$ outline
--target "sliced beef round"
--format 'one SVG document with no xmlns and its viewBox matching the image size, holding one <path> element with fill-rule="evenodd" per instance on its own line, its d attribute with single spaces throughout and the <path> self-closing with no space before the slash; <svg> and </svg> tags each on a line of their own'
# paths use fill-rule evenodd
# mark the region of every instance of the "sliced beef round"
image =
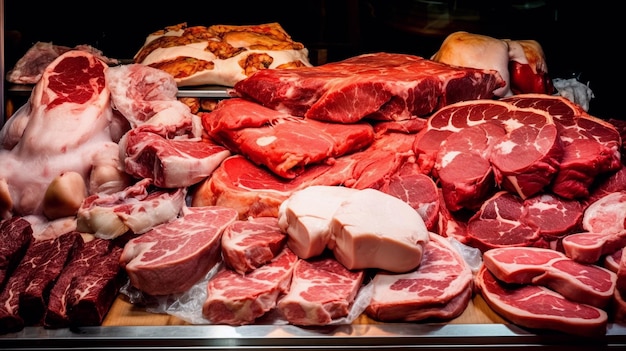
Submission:
<svg viewBox="0 0 626 351">
<path fill-rule="evenodd" d="M 365 276 L 364 270 L 349 270 L 331 256 L 318 256 L 310 259 L 299 259 L 294 268 L 292 280 L 287 294 L 279 300 L 277 308 L 290 324 L 304 326 L 319 326 L 326 325 L 337 319 L 347 317 Z"/>
<path fill-rule="evenodd" d="M 557 243 L 559 239 L 570 234 L 580 228 L 584 210 L 578 201 L 562 199 L 549 193 L 545 193 L 523 200 L 516 195 L 505 191 L 500 191 L 483 203 L 480 209 L 469 220 L 467 224 L 467 238 L 469 243 L 483 251 L 498 247 L 536 246 L 541 247 L 547 247 Z"/>
<path fill-rule="evenodd" d="M 434 111 L 446 105 L 459 101 L 483 98 L 492 98 L 494 90 L 503 86 L 505 82 L 496 71 L 462 68 L 439 63 L 416 56 L 402 54 L 382 53 L 370 53 L 315 67 L 304 67 L 287 70 L 278 69 L 262 70 L 234 85 L 235 91 L 242 96 L 252 99 L 270 108 L 314 119 L 346 123 L 351 123 L 367 118 L 386 120 L 399 120 L 429 115 Z"/>
<path fill-rule="evenodd" d="M 514 284 L 532 284 L 544 286 L 557 292 L 570 300 L 591 305 L 600 308 L 606 308 L 612 298 L 616 283 L 616 274 L 606 269 L 596 265 L 579 263 L 571 259 L 562 253 L 551 249 L 524 247 L 509 247 L 505 248 L 498 248 L 487 251 L 483 254 L 483 260 L 485 265 L 494 276 L 505 283 Z"/>
<path fill-rule="evenodd" d="M 149 295 L 165 295 L 183 292 L 187 290 L 207 274 L 212 267 L 221 259 L 220 243 L 222 234 L 226 227 L 237 219 L 237 213 L 234 209 L 216 206 L 194 207 L 185 208 L 184 215 L 167 223 L 162 224 L 139 236 L 133 238 L 124 246 L 124 250 L 120 258 L 120 263 L 129 276 L 131 285 Z"/>
<path fill-rule="evenodd" d="M 252 217 L 246 220 L 238 220 L 229 225 L 222 234 L 221 243 L 222 257 L 224 261 L 229 267 L 240 274 L 244 274 L 253 270 L 271 261 L 283 248 L 287 240 L 287 236 L 280 230 L 277 217 Z"/>
<path fill-rule="evenodd" d="M 575 302 L 564 297 L 558 293 L 543 286 L 531 285 L 509 285 L 500 281 L 483 265 L 480 269 L 475 279 L 476 285 L 480 293 L 491 309 L 512 323 L 533 330 L 543 329 L 554 330 L 569 334 L 594 337 L 605 335 L 608 321 L 607 313 L 602 309 L 582 303 Z"/>
<path fill-rule="evenodd" d="M 598 233 L 584 232 L 571 234 L 563 238 L 562 245 L 564 252 L 567 256 L 578 262 L 585 263 L 598 263 L 604 256 L 612 254 L 626 246 L 626 231 L 616 233 Z"/>
<path fill-rule="evenodd" d="M 387 272 L 377 272 L 372 281 L 373 289 L 371 301 L 365 311 L 367 315 L 378 321 L 418 321 L 430 319 L 437 320 L 449 320 L 461 314 L 467 306 L 472 295 L 473 281 L 472 272 L 462 257 L 452 246 L 447 239 L 437 234 L 431 233 L 429 241 L 426 245 L 422 262 L 416 270 L 400 274 L 394 274 Z"/>
<path fill-rule="evenodd" d="M 563 149 L 563 155 L 558 172 L 551 187 L 552 192 L 565 198 L 574 199 L 584 199 L 589 196 L 589 189 L 597 175 L 618 170 L 621 166 L 621 137 L 616 127 L 608 122 L 590 115 L 579 106 L 561 96 L 540 94 L 521 94 L 502 99 L 502 100 L 520 107 L 530 107 L 546 111 L 552 115 L 559 131 L 559 135 Z"/>
<path fill-rule="evenodd" d="M 556 126 L 551 116 L 545 111 L 529 108 L 522 108 L 499 101 L 483 100 L 458 102 L 438 111 L 430 118 L 426 128 L 417 133 L 413 149 L 418 158 L 418 163 L 423 172 L 432 175 L 440 180 L 448 208 L 453 212 L 465 208 L 475 209 L 488 196 L 492 194 L 495 185 L 525 198 L 535 195 L 543 191 L 550 183 L 557 170 L 562 155 L 562 151 Z"/>
<path fill-rule="evenodd" d="M 285 247 L 278 255 L 269 262 L 243 275 L 226 267 L 222 267 L 215 276 L 210 279 L 207 288 L 207 298 L 203 304 L 202 312 L 205 317 L 215 324 L 242 325 L 252 323 L 269 311 L 275 308 L 278 300 L 289 288 L 293 271 L 298 257 L 289 249 Z"/>
</svg>

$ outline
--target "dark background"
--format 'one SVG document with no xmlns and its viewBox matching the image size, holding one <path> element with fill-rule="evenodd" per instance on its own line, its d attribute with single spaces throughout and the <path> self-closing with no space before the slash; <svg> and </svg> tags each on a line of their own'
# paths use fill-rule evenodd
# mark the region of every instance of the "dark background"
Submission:
<svg viewBox="0 0 626 351">
<path fill-rule="evenodd" d="M 188 1 L 174 2 L 138 1 L 85 3 L 70 1 L 29 2 L 21 0 L 5 0 L 5 65 L 7 70 L 37 41 L 50 41 L 59 45 L 71 46 L 89 44 L 103 51 L 106 56 L 121 59 L 131 59 L 143 44 L 147 35 L 166 26 L 185 22 L 189 25 L 280 23 L 294 40 L 301 42 L 309 49 L 311 62 L 315 64 L 339 60 L 362 53 L 381 51 L 408 53 L 428 57 L 434 53 L 447 35 L 459 29 L 503 39 L 533 39 L 539 41 L 546 55 L 550 76 L 554 78 L 578 77 L 592 88 L 595 97 L 591 102 L 589 113 L 601 118 L 626 119 L 621 107 L 623 74 L 621 52 L 624 45 L 622 22 L 626 21 L 618 9 L 619 2 L 599 1 L 580 2 L 547 0 L 520 1 L 516 0 L 451 1 L 427 0 L 332 0 L 286 1 L 282 0 L 249 2 L 237 1 Z"/>
</svg>

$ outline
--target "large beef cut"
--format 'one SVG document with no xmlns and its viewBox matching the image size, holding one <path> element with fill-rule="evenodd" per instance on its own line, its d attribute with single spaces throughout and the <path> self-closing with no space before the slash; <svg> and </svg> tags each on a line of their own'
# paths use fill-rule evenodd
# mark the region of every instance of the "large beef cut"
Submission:
<svg viewBox="0 0 626 351">
<path fill-rule="evenodd" d="M 231 208 L 208 206 L 210 207 L 184 207 L 183 215 L 169 222 L 158 225 L 142 235 L 133 238 L 125 245 L 120 260 L 120 265 L 126 270 L 132 286 L 149 295 L 165 295 L 184 292 L 206 275 L 209 271 L 221 258 L 220 244 L 223 231 L 233 222 L 237 219 L 237 212 Z"/>
<path fill-rule="evenodd" d="M 287 236 L 280 230 L 277 217 L 252 217 L 246 220 L 238 220 L 234 222 L 227 227 L 222 235 L 221 242 L 222 258 L 229 268 L 243 275 L 271 261 L 283 248 L 287 240 Z"/>
<path fill-rule="evenodd" d="M 383 271 L 376 273 L 372 281 L 373 289 L 371 301 L 365 311 L 369 316 L 379 321 L 419 321 L 428 319 L 449 320 L 461 314 L 467 306 L 472 295 L 473 277 L 471 270 L 463 258 L 453 247 L 447 239 L 437 234 L 431 233 L 429 242 L 425 246 L 422 261 L 418 268 L 410 272 L 399 274 L 395 274 Z"/>
<path fill-rule="evenodd" d="M 475 279 L 476 285 L 480 293 L 487 303 L 494 311 L 513 323 L 520 326 L 532 329 L 542 329 L 555 330 L 574 335 L 591 336 L 600 336 L 606 333 L 608 317 L 606 312 L 602 309 L 585 304 L 572 301 L 545 287 L 536 285 L 509 285 L 500 281 L 483 265 L 479 270 Z"/>
<path fill-rule="evenodd" d="M 59 56 L 46 68 L 41 78 L 34 87 L 29 99 L 7 122 L 0 133 L 0 143 L 3 147 L 0 151 L 0 184 L 5 183 L 5 187 L 0 186 L 0 216 L 6 217 L 7 211 L 22 215 L 43 215 L 43 199 L 47 188 L 54 178 L 65 172 L 77 172 L 87 184 L 94 160 L 103 149 L 113 144 L 110 127 L 111 122 L 114 118 L 110 103 L 110 96 L 105 77 L 107 65 L 92 54 L 77 50 L 71 50 Z"/>
<path fill-rule="evenodd" d="M 0 292 L 14 270 L 18 265 L 30 244 L 33 239 L 33 231 L 31 225 L 26 219 L 17 216 L 4 220 L 0 220 L 0 242 L 3 242 L 0 246 Z"/>
<path fill-rule="evenodd" d="M 315 67 L 304 67 L 287 70 L 272 69 L 259 71 L 246 79 L 238 82 L 234 87 L 238 94 L 260 103 L 267 107 L 295 115 L 319 120 L 350 123 L 366 118 L 382 120 L 400 120 L 426 116 L 446 105 L 460 101 L 494 97 L 493 91 L 506 83 L 496 71 L 457 67 L 428 60 L 421 57 L 403 54 L 385 53 L 370 53 Z"/>
<path fill-rule="evenodd" d="M 382 189 L 393 174 L 399 171 L 401 166 L 412 159 L 413 153 L 411 149 L 414 134 L 391 131 L 384 131 L 376 135 L 376 140 L 365 150 L 338 157 L 331 162 L 320 164 L 311 164 L 295 178 L 287 179 L 278 176 L 264 167 L 258 166 L 242 155 L 237 154 L 225 159 L 209 178 L 200 184 L 192 193 L 192 206 L 218 205 L 237 209 L 242 219 L 252 216 L 277 216 L 279 205 L 294 192 L 315 185 L 335 186 L 339 185 L 360 189 L 369 188 Z"/>
<path fill-rule="evenodd" d="M 17 331 L 28 325 L 37 325 L 41 323 L 45 312 L 47 295 L 64 267 L 74 247 L 81 240 L 79 232 L 70 232 L 53 239 L 32 241 L 24 256 L 7 282 L 0 295 L 0 332 L 4 333 Z"/>
<path fill-rule="evenodd" d="M 349 124 L 331 123 L 296 117 L 285 113 L 273 110 L 253 102 L 239 98 L 221 100 L 213 111 L 201 115 L 203 125 L 208 134 L 217 142 L 227 147 L 234 153 L 242 154 L 255 163 L 266 167 L 283 178 L 293 178 L 304 171 L 304 167 L 313 163 L 320 163 L 332 158 L 363 149 L 374 141 L 374 131 L 371 124 L 362 122 Z"/>
<path fill-rule="evenodd" d="M 275 308 L 278 300 L 289 288 L 293 271 L 298 257 L 285 246 L 280 253 L 269 262 L 243 275 L 228 268 L 224 267 L 213 277 L 209 281 L 207 289 L 207 298 L 202 307 L 202 314 L 214 324 L 242 325 L 252 323 L 269 311 Z"/>
<path fill-rule="evenodd" d="M 61 328 L 71 326 L 91 326 L 100 325 L 117 295 L 121 286 L 124 275 L 119 263 L 119 259 L 124 246 L 113 240 L 94 238 L 75 247 L 67 264 L 61 272 L 50 292 L 43 321 L 43 325 L 48 328 Z"/>
<path fill-rule="evenodd" d="M 552 117 L 547 112 L 536 109 L 518 107 L 501 101 L 485 100 L 458 102 L 440 109 L 428 119 L 427 127 L 417 133 L 413 146 L 421 171 L 440 179 L 444 197 L 449 210 L 457 211 L 463 208 L 475 209 L 492 193 L 495 186 L 517 194 L 523 198 L 535 195 L 543 191 L 550 183 L 557 171 L 562 154 L 557 128 Z"/>
<path fill-rule="evenodd" d="M 521 94 L 502 99 L 502 100 L 519 107 L 529 107 L 545 111 L 552 115 L 558 128 L 560 140 L 563 147 L 563 156 L 560 162 L 559 169 L 551 186 L 552 192 L 566 198 L 573 199 L 584 199 L 589 196 L 590 186 L 598 175 L 617 170 L 621 167 L 621 150 L 622 142 L 621 137 L 616 127 L 608 122 L 592 116 L 587 113 L 578 105 L 561 96 L 540 94 Z"/>
<path fill-rule="evenodd" d="M 532 284 L 544 286 L 558 292 L 566 298 L 576 302 L 585 303 L 600 308 L 605 308 L 611 300 L 616 283 L 616 274 L 602 267 L 590 264 L 583 264 L 575 261 L 560 252 L 550 249 L 526 247 L 508 247 L 488 250 L 483 255 L 483 262 L 492 274 L 501 281 L 511 284 Z"/>
<path fill-rule="evenodd" d="M 468 243 L 482 251 L 498 247 L 535 246 L 546 247 L 560 238 L 580 228 L 584 210 L 578 201 L 565 199 L 546 193 L 522 200 L 519 196 L 506 191 L 499 191 L 483 203 L 480 209 L 467 222 L 466 234 Z"/>
<path fill-rule="evenodd" d="M 125 136 L 125 149 L 124 168 L 125 172 L 137 178 L 151 178 L 156 186 L 164 188 L 174 188 L 191 186 L 207 178 L 219 165 L 223 160 L 231 154 L 226 148 L 211 141 L 198 139 L 169 139 L 157 134 L 137 128 L 128 132 Z"/>
<path fill-rule="evenodd" d="M 347 317 L 365 276 L 364 270 L 349 270 L 331 256 L 318 256 L 310 259 L 299 259 L 295 264 L 291 284 L 286 295 L 279 300 L 277 308 L 290 324 L 304 326 L 313 326 L 326 325 L 339 318 Z"/>
</svg>

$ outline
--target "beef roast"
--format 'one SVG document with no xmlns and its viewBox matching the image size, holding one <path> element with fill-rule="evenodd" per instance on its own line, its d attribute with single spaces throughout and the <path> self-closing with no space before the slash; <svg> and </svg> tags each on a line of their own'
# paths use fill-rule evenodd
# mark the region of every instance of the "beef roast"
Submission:
<svg viewBox="0 0 626 351">
<path fill-rule="evenodd" d="M 120 260 L 121 265 L 128 275 L 132 286 L 149 295 L 165 295 L 184 292 L 207 274 L 210 270 L 221 258 L 220 244 L 222 235 L 225 228 L 237 219 L 237 213 L 234 209 L 217 206 L 185 207 L 183 215 L 167 223 L 160 224 L 144 234 L 133 238 L 125 245 Z"/>
<path fill-rule="evenodd" d="M 211 137 L 234 152 L 245 156 L 254 163 L 265 166 L 277 175 L 286 178 L 293 178 L 304 171 L 304 167 L 309 164 L 325 162 L 329 159 L 360 150 L 370 145 L 374 139 L 373 127 L 366 122 L 348 124 L 331 123 L 295 117 L 286 113 L 276 111 L 250 101 L 239 98 L 221 100 L 213 111 L 201 115 L 204 128 Z"/>
<path fill-rule="evenodd" d="M 492 98 L 494 90 L 503 86 L 505 82 L 496 71 L 456 67 L 439 63 L 416 56 L 390 53 L 370 53 L 315 67 L 303 67 L 287 70 L 275 69 L 261 70 L 234 85 L 235 91 L 242 96 L 261 103 L 267 107 L 295 115 L 320 120 L 347 123 L 351 123 L 367 118 L 382 120 L 399 120 L 425 116 L 444 106 L 455 102 L 483 98 Z"/>
</svg>

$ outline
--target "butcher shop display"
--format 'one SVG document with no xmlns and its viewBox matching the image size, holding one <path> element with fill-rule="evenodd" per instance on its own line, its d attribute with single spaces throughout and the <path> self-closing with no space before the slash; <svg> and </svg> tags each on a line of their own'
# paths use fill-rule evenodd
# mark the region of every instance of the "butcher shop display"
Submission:
<svg viewBox="0 0 626 351">
<path fill-rule="evenodd" d="M 291 38 L 279 24 L 190 26 L 181 23 L 150 34 L 131 62 L 121 63 L 85 46 L 71 48 L 38 42 L 11 72 L 12 81 L 34 85 L 29 100 L 0 128 L 0 321 L 0 334 L 14 333 L 31 326 L 52 329 L 101 325 L 118 296 L 147 311 L 166 311 L 188 324 L 243 325 L 286 324 L 303 328 L 352 323 L 358 318 L 378 323 L 448 323 L 481 302 L 505 321 L 534 333 L 551 332 L 601 338 L 612 323 L 626 324 L 626 125 L 588 113 L 588 95 L 564 93 L 548 73 L 547 56 L 536 40 L 500 39 L 462 31 L 451 34 L 430 58 L 403 53 L 371 52 L 315 66 L 308 61 L 308 48 Z M 180 87 L 218 85 L 229 94 L 202 112 L 178 95 Z M 41 69 L 27 72 L 37 51 L 46 53 L 39 61 Z"/>
</svg>

